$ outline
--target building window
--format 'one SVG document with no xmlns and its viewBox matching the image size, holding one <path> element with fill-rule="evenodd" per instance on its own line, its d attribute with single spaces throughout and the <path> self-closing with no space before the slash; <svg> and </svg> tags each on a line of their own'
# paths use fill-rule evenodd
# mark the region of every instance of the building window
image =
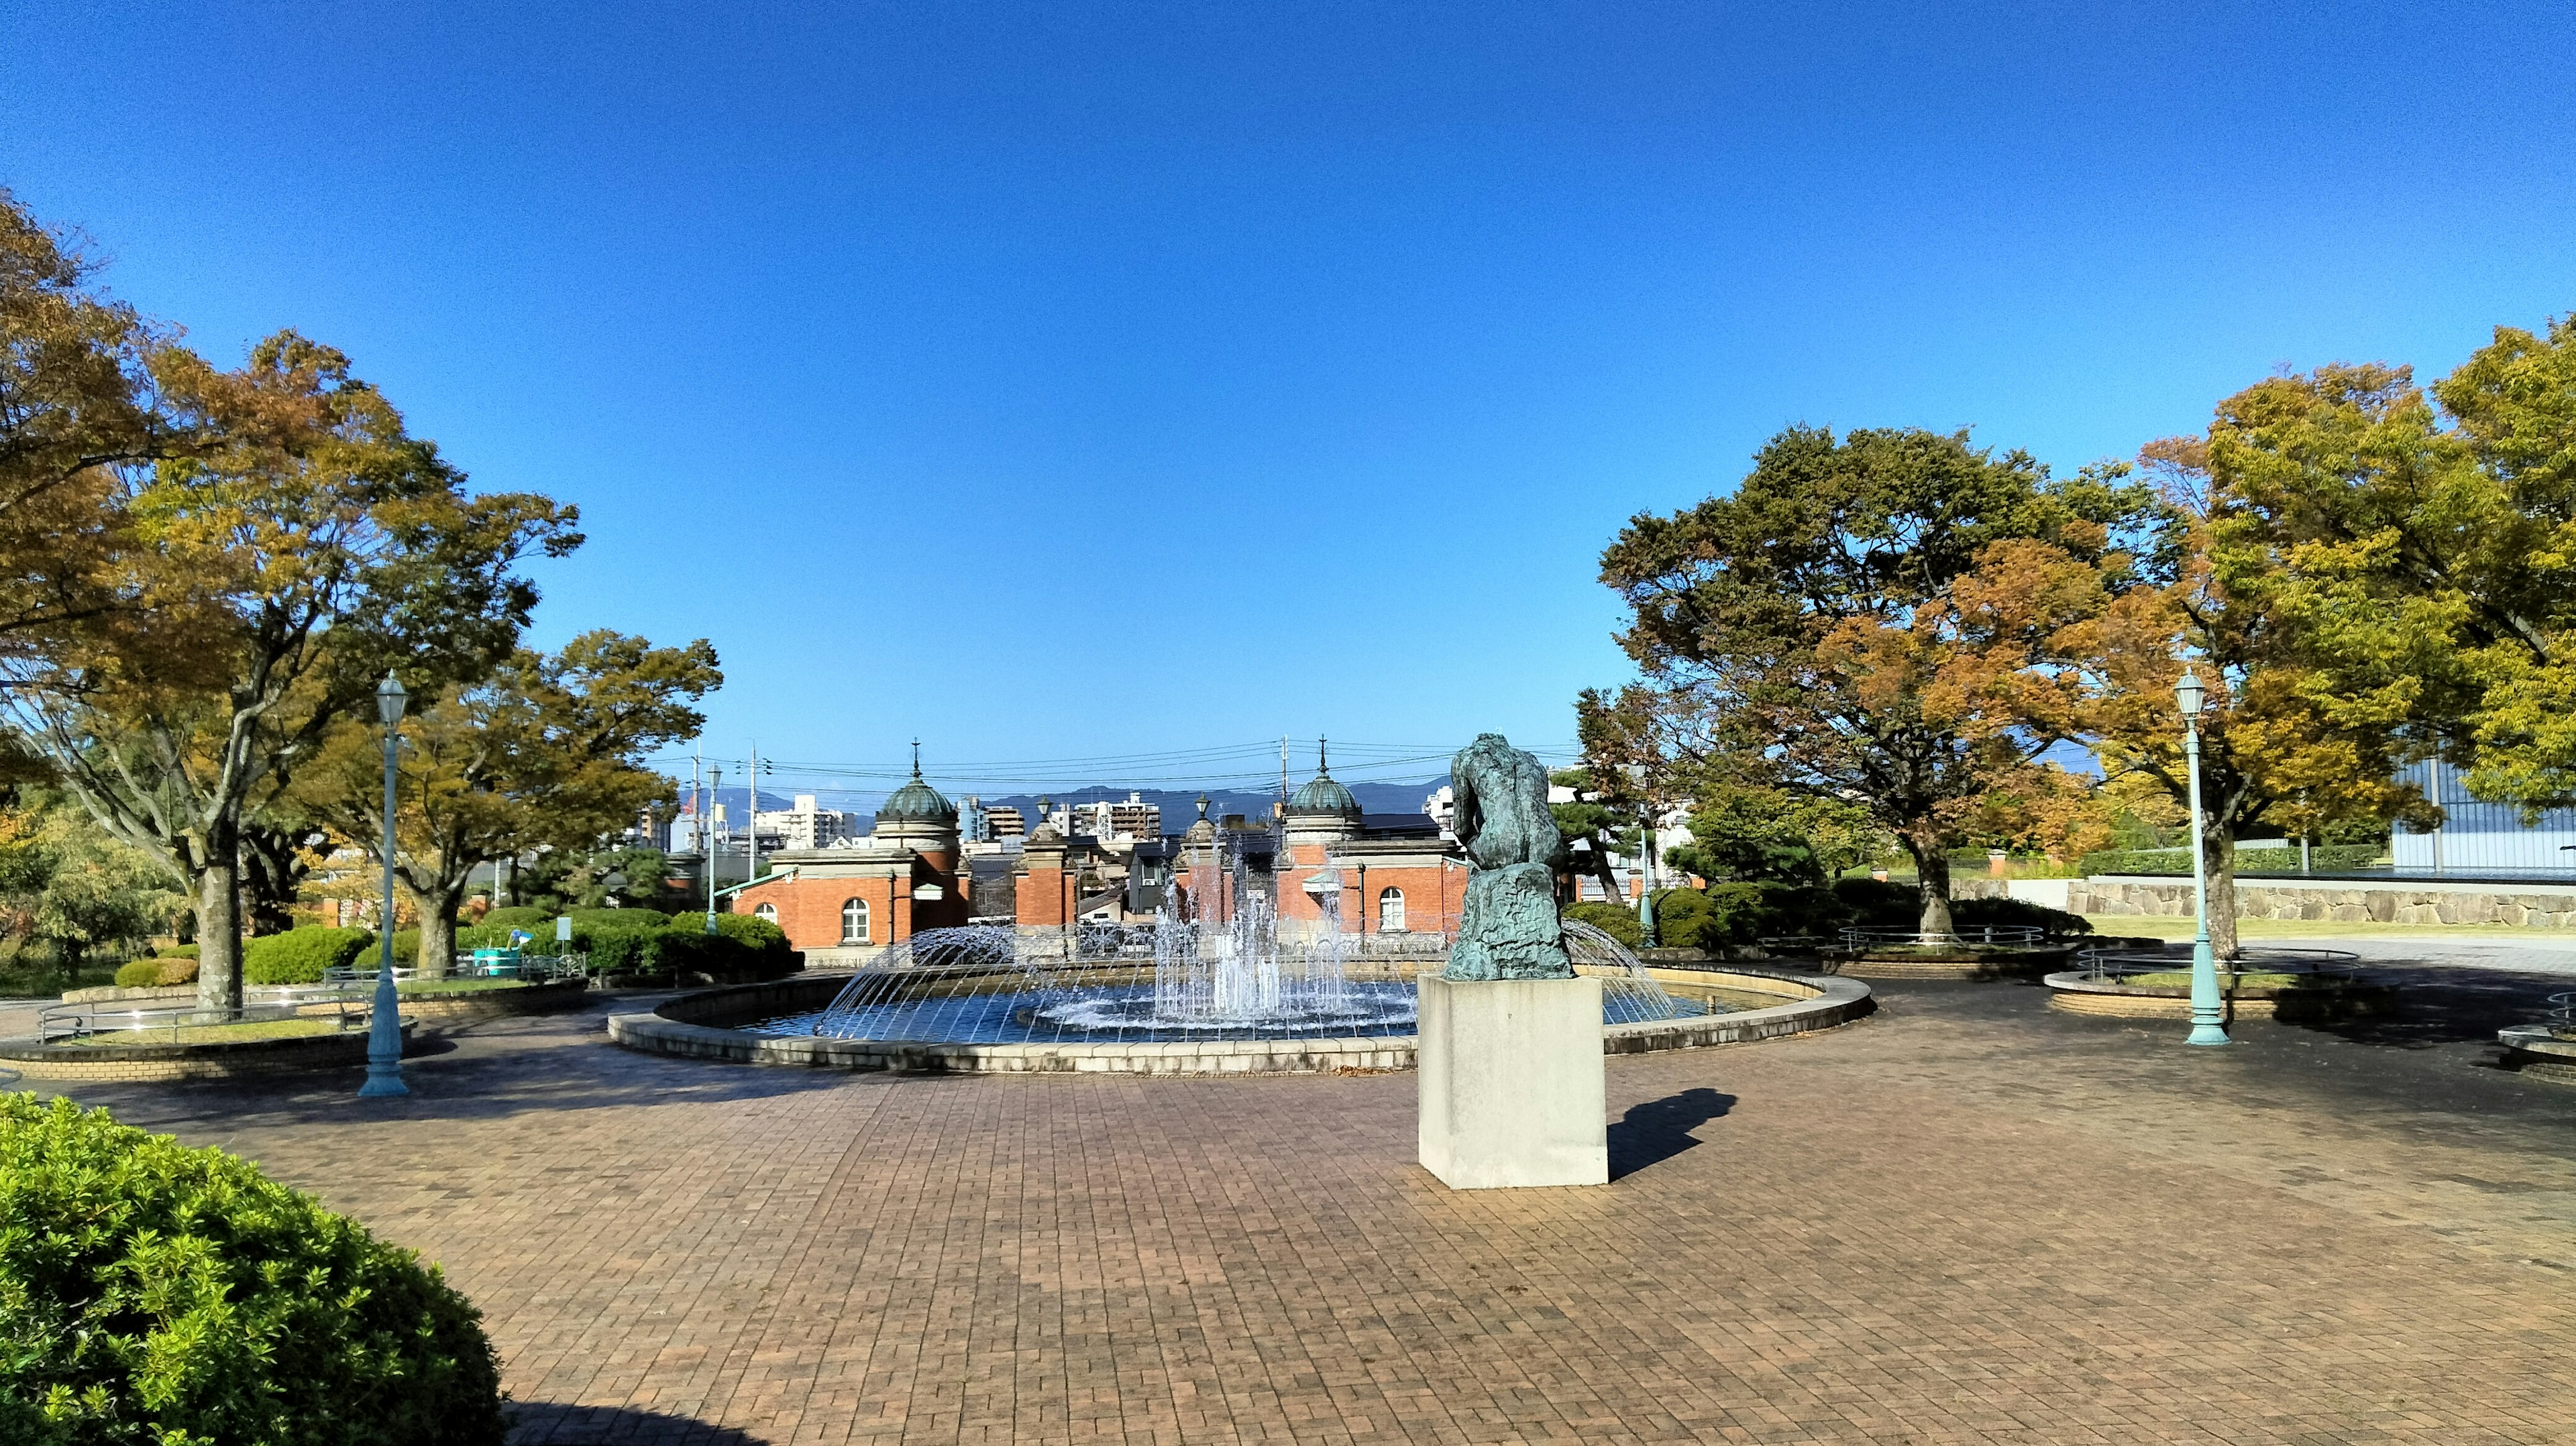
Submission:
<svg viewBox="0 0 2576 1446">
<path fill-rule="evenodd" d="M 1378 930 L 1383 933 L 1402 932 L 1406 931 L 1404 898 L 1401 890 L 1392 887 L 1383 889 L 1378 899 Z"/>
<path fill-rule="evenodd" d="M 844 903 L 841 912 L 843 930 L 842 939 L 844 945 L 869 943 L 869 907 L 865 899 L 851 898 Z"/>
<path fill-rule="evenodd" d="M 768 903 L 759 903 L 753 910 L 754 917 L 773 924 L 777 923 L 777 910 L 774 904 Z"/>
</svg>

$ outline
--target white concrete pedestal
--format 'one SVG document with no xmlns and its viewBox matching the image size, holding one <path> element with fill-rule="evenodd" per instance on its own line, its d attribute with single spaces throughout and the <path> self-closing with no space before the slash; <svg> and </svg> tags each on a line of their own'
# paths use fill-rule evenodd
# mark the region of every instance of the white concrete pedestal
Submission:
<svg viewBox="0 0 2576 1446">
<path fill-rule="evenodd" d="M 1458 982 L 1427 974 L 1418 980 L 1419 1161 L 1452 1189 L 1605 1184 L 1608 1180 L 1602 988 L 1599 978 Z"/>
</svg>

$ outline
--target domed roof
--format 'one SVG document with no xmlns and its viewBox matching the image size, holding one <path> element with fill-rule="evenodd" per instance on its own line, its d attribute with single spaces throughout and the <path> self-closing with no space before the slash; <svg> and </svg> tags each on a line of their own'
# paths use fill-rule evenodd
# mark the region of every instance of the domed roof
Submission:
<svg viewBox="0 0 2576 1446">
<path fill-rule="evenodd" d="M 1348 789 L 1331 777 L 1319 742 L 1319 773 L 1290 798 L 1285 811 L 1289 815 L 1325 815 L 1357 818 L 1363 813 L 1360 805 Z"/>
<path fill-rule="evenodd" d="M 951 827 L 957 823 L 958 813 L 956 806 L 921 778 L 917 743 L 912 779 L 892 793 L 877 810 L 877 822 L 928 823 Z"/>
</svg>

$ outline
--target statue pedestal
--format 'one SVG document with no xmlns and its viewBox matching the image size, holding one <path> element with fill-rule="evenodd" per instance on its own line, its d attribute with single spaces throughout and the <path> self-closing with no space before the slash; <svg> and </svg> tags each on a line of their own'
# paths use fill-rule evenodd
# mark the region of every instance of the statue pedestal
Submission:
<svg viewBox="0 0 2576 1446">
<path fill-rule="evenodd" d="M 1605 1184 L 1608 1179 L 1601 981 L 1590 977 L 1459 982 L 1428 974 L 1418 980 L 1419 1163 L 1453 1189 Z"/>
</svg>

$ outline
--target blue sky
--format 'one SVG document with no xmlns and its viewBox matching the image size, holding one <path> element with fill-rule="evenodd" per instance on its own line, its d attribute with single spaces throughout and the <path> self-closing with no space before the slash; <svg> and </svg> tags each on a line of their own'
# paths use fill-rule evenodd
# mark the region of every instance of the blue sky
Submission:
<svg viewBox="0 0 2576 1446">
<path fill-rule="evenodd" d="M 2566 4 L 2419 7 L 957 6 L 40 5 L 0 8 L 0 179 L 41 215 L 98 237 L 118 290 L 224 360 L 284 324 L 342 346 L 484 488 L 538 488 L 580 504 L 590 545 L 542 569 L 541 643 L 590 625 L 718 644 L 730 681 L 711 706 L 710 752 L 885 766 L 918 734 L 930 766 L 1141 755 L 1323 733 L 1382 748 L 1378 776 L 1421 776 L 1421 752 L 1494 727 L 1533 744 L 1570 739 L 1572 693 L 1625 675 L 1594 559 L 1625 517 L 1725 490 L 1783 424 L 1959 426 L 2067 469 L 2200 424 L 2214 399 L 2282 365 L 2385 358 L 2440 372 L 2505 324 L 2576 309 L 2576 98 L 2562 82 L 2576 27 Z M 1238 763 L 1120 765 L 1172 780 Z"/>
</svg>

